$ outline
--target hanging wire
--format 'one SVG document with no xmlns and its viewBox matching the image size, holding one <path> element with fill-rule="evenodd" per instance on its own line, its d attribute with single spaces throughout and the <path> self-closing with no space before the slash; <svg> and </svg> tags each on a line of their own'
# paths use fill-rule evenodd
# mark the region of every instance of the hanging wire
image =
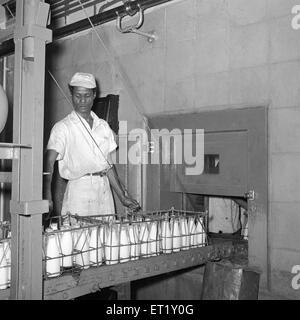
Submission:
<svg viewBox="0 0 300 320">
<path fill-rule="evenodd" d="M 11 9 L 10 9 L 8 4 L 7 4 L 4 6 L 13 18 L 15 18 L 14 14 L 12 13 Z"/>
<path fill-rule="evenodd" d="M 77 0 L 85 14 L 99 42 L 105 50 L 108 57 L 109 58 L 112 65 L 117 64 L 119 69 L 119 73 L 123 82 L 124 85 L 127 86 L 127 82 L 129 82 L 129 79 L 125 79 L 125 76 L 123 72 L 120 72 L 121 68 L 121 66 L 118 62 L 114 55 L 111 51 L 105 44 L 95 26 L 91 20 L 89 15 L 81 0 Z M 134 105 L 138 113 L 141 116 L 142 120 L 149 131 L 150 131 L 150 128 L 147 121 L 145 120 L 145 116 L 138 106 L 138 105 L 142 105 L 142 102 L 140 101 L 137 102 L 136 100 L 139 100 L 138 97 L 132 97 L 134 101 Z M 128 90 L 129 93 L 133 92 L 131 91 L 133 90 Z"/>
<path fill-rule="evenodd" d="M 146 129 L 150 132 L 151 132 L 151 130 L 148 123 L 145 118 L 144 112 L 141 111 L 139 106 L 142 106 L 142 102 L 140 100 L 137 96 L 137 95 L 132 96 L 132 91 L 128 86 L 128 82 L 130 82 L 130 80 L 124 72 L 122 72 L 122 67 L 118 61 L 115 56 L 111 51 L 105 44 L 99 33 L 90 18 L 86 9 L 83 5 L 81 0 L 77 0 L 80 5 L 94 32 L 99 42 L 99 43 L 104 49 L 109 59 L 111 64 L 113 65 L 117 64 L 119 70 L 119 74 L 124 85 L 127 89 L 134 103 L 135 108 L 141 117 Z M 119 179 L 119 181 L 129 195 L 128 191 L 123 183 Z M 176 175 L 179 179 L 177 171 Z M 178 178 L 179 183 L 182 185 L 182 183 L 181 183 Z M 123 4 L 125 2 L 122 0 Z M 151 137 L 154 138 L 156 137 Z"/>
<path fill-rule="evenodd" d="M 75 112 L 75 113 L 80 121 L 91 138 L 99 150 L 105 160 L 109 166 L 110 169 L 112 167 L 112 165 L 102 151 L 100 147 L 90 132 L 77 112 Z M 75 111 L 72 103 L 61 87 L 58 82 L 48 68 L 47 71 L 65 98 L 72 109 L 73 110 Z M 5 6 L 5 7 L 9 12 L 13 18 L 15 18 L 14 14 L 13 14 L 8 5 Z M 80 4 L 82 5 L 81 1 Z M 126 188 L 125 191 L 127 192 Z"/>
<path fill-rule="evenodd" d="M 81 1 L 82 0 L 76 0 L 78 1 L 88 20 L 100 43 L 105 50 L 108 57 L 113 65 L 117 62 L 116 59 L 105 44 L 91 20 L 86 10 Z M 103 156 L 103 157 L 110 167 L 112 167 L 112 165 L 109 161 L 104 155 L 101 149 L 83 122 L 79 115 L 75 112 L 79 119 L 98 148 Z M 55 78 L 49 70 L 47 70 L 53 80 L 65 98 L 71 106 L 72 109 L 74 109 L 72 104 Z M 138 112 L 141 116 L 144 123 L 149 132 L 151 131 L 147 121 L 145 119 L 144 114 L 140 110 L 137 105 L 136 100 L 135 103 L 135 107 Z M 175 170 L 175 174 L 177 181 L 181 187 L 184 193 L 188 196 L 188 194 L 178 174 L 177 170 Z M 127 189 L 123 182 L 122 182 L 118 176 L 117 177 L 118 181 L 122 186 L 125 192 L 130 196 L 130 194 Z M 121 78 L 125 86 L 127 85 L 126 80 L 123 73 L 121 71 L 120 74 Z M 10 9 L 8 5 L 5 6 L 14 19 L 15 17 Z M 119 70 L 121 67 L 118 62 Z M 112 3 L 116 3 L 113 0 Z M 127 90 L 130 92 L 132 90 Z"/>
<path fill-rule="evenodd" d="M 81 118 L 77 113 L 75 110 L 75 113 L 85 129 L 101 153 L 103 157 L 109 166 L 110 167 L 106 170 L 112 169 L 113 165 L 103 153 L 100 147 L 97 143 L 94 138 L 91 134 L 89 130 L 84 123 Z M 51 70 L 47 70 L 47 71 L 52 79 L 67 101 L 70 106 L 71 106 L 72 110 L 74 110 L 73 104 L 72 103 L 56 79 L 50 71 Z M 120 184 L 127 195 L 131 197 L 131 196 L 128 190 L 125 185 L 121 180 L 117 174 L 116 178 Z"/>
<path fill-rule="evenodd" d="M 81 0 L 77 0 L 85 14 L 100 44 L 104 48 L 109 59 L 113 66 L 116 63 L 121 71 L 121 66 L 115 57 L 109 49 L 105 44 L 97 30 L 95 26 L 92 22 L 87 12 L 86 8 L 82 4 Z M 137 103 L 138 97 L 132 97 L 135 103 L 134 104 L 137 111 L 140 115 L 144 123 L 146 128 L 151 131 L 147 121 L 145 119 L 144 113 L 139 109 L 138 105 L 142 105 L 142 102 Z M 88 129 L 84 124 L 78 114 L 77 115 L 84 127 L 87 131 L 99 149 L 104 158 L 109 165 L 112 166 L 108 160 L 104 155 L 99 146 L 90 133 Z M 73 110 L 73 105 L 64 92 L 54 77 L 48 69 L 49 74 L 65 97 Z M 177 178 L 178 183 L 179 183 L 184 193 L 185 193 L 186 189 L 180 179 L 177 171 L 175 169 L 175 174 Z M 126 88 L 127 84 L 126 82 L 125 75 L 121 72 L 119 72 L 120 76 Z M 127 194 L 130 195 L 126 187 L 120 179 L 121 178 L 117 177 L 118 180 Z M 129 94 L 131 91 L 129 88 Z"/>
</svg>

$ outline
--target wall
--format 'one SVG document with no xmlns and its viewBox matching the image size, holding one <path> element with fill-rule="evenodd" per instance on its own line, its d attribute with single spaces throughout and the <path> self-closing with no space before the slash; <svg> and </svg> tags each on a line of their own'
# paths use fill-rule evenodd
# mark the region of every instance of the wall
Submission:
<svg viewBox="0 0 300 320">
<path fill-rule="evenodd" d="M 146 12 L 145 21 L 142 31 L 155 30 L 158 40 L 150 44 L 145 38 L 134 34 L 119 34 L 113 22 L 97 28 L 106 47 L 99 43 L 94 33 L 90 32 L 55 43 L 48 52 L 48 66 L 63 87 L 67 92 L 67 82 L 75 71 L 93 72 L 98 78 L 102 94 L 113 93 L 120 93 L 120 119 L 129 120 L 132 127 L 141 125 L 141 116 L 137 110 L 145 114 L 176 113 L 260 105 L 269 106 L 269 195 L 271 278 L 271 290 L 292 298 L 300 298 L 299 292 L 291 288 L 291 267 L 300 263 L 300 218 L 299 214 L 300 174 L 299 166 L 300 158 L 300 30 L 296 31 L 291 28 L 291 8 L 298 2 L 291 0 L 181 0 Z M 47 110 L 48 128 L 70 110 L 62 95 L 51 81 L 48 86 Z M 106 54 L 108 48 L 110 55 Z"/>
</svg>

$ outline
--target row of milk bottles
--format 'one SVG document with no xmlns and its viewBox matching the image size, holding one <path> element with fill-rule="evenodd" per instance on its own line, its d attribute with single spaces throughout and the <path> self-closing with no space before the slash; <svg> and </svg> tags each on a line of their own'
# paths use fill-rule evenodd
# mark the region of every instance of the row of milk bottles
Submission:
<svg viewBox="0 0 300 320">
<path fill-rule="evenodd" d="M 46 244 L 46 272 L 48 277 L 54 277 L 60 275 L 62 267 L 67 269 L 76 266 L 86 269 L 93 265 L 101 265 L 103 258 L 102 245 L 104 237 L 104 228 L 97 226 L 93 226 L 77 223 L 72 226 L 65 222 L 58 233 L 57 231 L 57 224 L 51 224 L 49 228 L 46 229 L 46 238 L 45 236 Z"/>
<path fill-rule="evenodd" d="M 170 222 L 167 220 L 163 220 L 161 226 L 162 252 L 165 253 L 177 252 L 181 250 L 187 250 L 194 247 L 198 247 L 205 246 L 206 242 L 206 235 L 203 218 L 201 217 L 190 216 L 190 217 L 181 216 L 179 217 L 171 217 Z"/>
<path fill-rule="evenodd" d="M 45 231 L 49 233 L 46 237 L 47 238 L 46 251 L 46 272 L 49 277 L 58 276 L 61 272 L 61 267 L 66 268 L 70 268 L 76 265 L 85 269 L 91 266 L 100 266 L 104 261 L 109 265 L 135 260 L 141 257 L 148 257 L 157 255 L 160 253 L 167 253 L 176 252 L 194 247 L 204 246 L 206 242 L 206 235 L 202 216 L 195 219 L 194 215 L 188 218 L 186 216 L 172 217 L 167 216 L 162 220 L 156 220 L 149 218 L 138 217 L 134 220 L 112 221 L 106 225 L 100 225 L 96 226 L 75 224 L 71 227 L 66 224 L 61 227 L 60 232 L 55 232 L 57 229 L 57 225 L 53 224 Z"/>
<path fill-rule="evenodd" d="M 0 290 L 6 289 L 10 286 L 11 276 L 11 239 L 10 241 L 11 234 L 12 233 L 8 232 L 8 238 L 0 241 Z"/>
<path fill-rule="evenodd" d="M 107 232 L 106 242 L 104 240 L 105 254 L 105 259 L 107 264 L 115 264 L 119 262 L 126 262 L 130 260 L 135 260 L 141 257 L 148 257 L 157 255 L 161 253 L 168 253 L 177 252 L 181 250 L 186 250 L 193 247 L 198 247 L 205 246 L 207 239 L 202 217 L 195 218 L 194 216 L 188 218 L 184 216 L 169 218 L 167 215 L 162 221 L 149 218 L 142 220 L 142 218 L 137 218 L 136 221 L 132 221 L 127 223 L 111 225 Z"/>
</svg>

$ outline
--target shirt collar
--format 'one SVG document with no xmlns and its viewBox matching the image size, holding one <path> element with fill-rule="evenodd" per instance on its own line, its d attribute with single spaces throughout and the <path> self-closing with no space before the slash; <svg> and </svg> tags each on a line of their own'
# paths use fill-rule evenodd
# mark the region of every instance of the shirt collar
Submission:
<svg viewBox="0 0 300 320">
<path fill-rule="evenodd" d="M 74 123 L 76 123 L 80 122 L 80 118 L 79 120 L 80 115 L 75 112 L 77 111 L 73 110 L 69 116 L 70 116 L 70 120 Z M 91 112 L 91 117 L 92 117 L 94 121 L 93 126 L 93 128 L 98 126 L 101 122 L 100 118 L 92 111 Z"/>
</svg>

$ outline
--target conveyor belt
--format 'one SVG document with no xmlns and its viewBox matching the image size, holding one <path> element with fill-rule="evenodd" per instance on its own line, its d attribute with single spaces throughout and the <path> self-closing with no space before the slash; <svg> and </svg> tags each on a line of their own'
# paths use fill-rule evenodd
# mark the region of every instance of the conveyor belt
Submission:
<svg viewBox="0 0 300 320">
<path fill-rule="evenodd" d="M 92 293 L 104 288 L 132 281 L 159 275 L 192 267 L 204 264 L 208 261 L 228 258 L 237 255 L 247 256 L 248 253 L 247 242 L 243 242 L 235 244 L 228 242 L 188 250 L 175 253 L 162 255 L 114 265 L 88 269 L 75 276 L 66 274 L 64 276 L 44 281 L 44 300 L 66 300 L 73 299 L 77 297 Z M 10 290 L 0 290 L 0 300 L 5 300 L 9 298 Z"/>
<path fill-rule="evenodd" d="M 233 244 L 231 242 L 215 245 L 210 245 L 205 247 L 192 249 L 175 253 L 162 255 L 114 265 L 91 268 L 84 270 L 78 276 L 66 275 L 60 277 L 44 281 L 44 300 L 66 300 L 75 298 L 84 295 L 95 292 L 103 288 L 113 286 L 132 281 L 163 274 L 195 266 L 204 264 L 208 261 L 213 260 L 227 258 L 237 255 L 247 255 L 247 243 Z"/>
</svg>

